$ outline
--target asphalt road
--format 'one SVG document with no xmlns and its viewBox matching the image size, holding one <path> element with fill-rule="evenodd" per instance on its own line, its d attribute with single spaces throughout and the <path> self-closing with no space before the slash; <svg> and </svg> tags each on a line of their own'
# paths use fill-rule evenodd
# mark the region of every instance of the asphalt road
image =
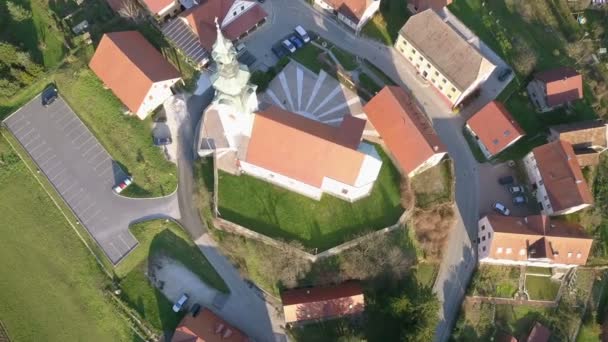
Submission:
<svg viewBox="0 0 608 342">
<path fill-rule="evenodd" d="M 40 170 L 51 182 L 55 188 L 76 215 L 81 223 L 101 247 L 112 263 L 117 264 L 138 244 L 128 229 L 130 224 L 145 219 L 170 217 L 179 218 L 176 194 L 158 199 L 131 199 L 116 195 L 111 188 L 125 178 L 126 174 L 120 166 L 107 152 L 89 130 L 63 100 L 59 98 L 48 107 L 42 106 L 40 95 L 4 120 L 4 123 L 30 155 Z"/>
<path fill-rule="evenodd" d="M 477 233 L 479 186 L 478 173 L 479 165 L 472 155 L 461 131 L 465 120 L 500 93 L 508 82 L 499 83 L 494 74 L 485 85 L 481 97 L 459 114 L 453 114 L 446 103 L 440 98 L 426 81 L 419 77 L 411 65 L 392 48 L 366 38 L 356 36 L 347 28 L 317 11 L 302 0 L 271 0 L 263 4 L 269 14 L 268 23 L 251 36 L 244 40 L 249 51 L 257 57 L 259 62 L 253 67 L 269 66 L 277 61 L 270 51 L 270 46 L 299 24 L 308 30 L 314 31 L 343 49 L 362 57 L 366 58 L 382 70 L 397 83 L 412 93 L 431 120 L 442 142 L 447 146 L 450 157 L 454 162 L 456 172 L 456 198 L 458 221 L 448 237 L 449 243 L 444 254 L 434 288 L 443 305 L 440 314 L 440 323 L 436 331 L 435 339 L 441 341 L 447 340 L 458 313 L 467 286 L 476 262 L 476 254 L 471 244 Z M 487 54 L 489 49 L 468 32 L 463 32 L 465 37 Z M 490 52 L 487 57 L 501 65 L 497 70 L 505 66 L 503 62 Z"/>
</svg>

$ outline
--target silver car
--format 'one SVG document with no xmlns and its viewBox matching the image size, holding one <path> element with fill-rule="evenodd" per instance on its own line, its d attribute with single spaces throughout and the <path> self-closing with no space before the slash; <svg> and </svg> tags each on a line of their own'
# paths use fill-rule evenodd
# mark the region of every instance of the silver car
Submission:
<svg viewBox="0 0 608 342">
<path fill-rule="evenodd" d="M 180 298 L 174 305 L 173 307 L 173 311 L 176 312 L 176 313 L 181 311 L 184 305 L 187 301 L 189 298 L 189 296 L 188 295 L 184 293 Z"/>
<path fill-rule="evenodd" d="M 492 207 L 493 209 L 494 210 L 501 214 L 505 216 L 509 216 L 510 214 L 510 210 L 503 204 L 499 202 L 495 202 Z"/>
</svg>

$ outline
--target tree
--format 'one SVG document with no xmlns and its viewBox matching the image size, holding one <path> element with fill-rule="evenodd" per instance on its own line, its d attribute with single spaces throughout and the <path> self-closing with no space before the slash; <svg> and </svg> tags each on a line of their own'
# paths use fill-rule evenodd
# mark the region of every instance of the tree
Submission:
<svg viewBox="0 0 608 342">
<path fill-rule="evenodd" d="M 6 5 L 9 13 L 13 20 L 20 22 L 23 21 L 30 19 L 32 15 L 31 11 L 28 10 L 21 6 L 10 1 L 6 1 Z"/>
<path fill-rule="evenodd" d="M 121 17 L 132 20 L 135 22 L 138 22 L 142 20 L 143 16 L 141 9 L 137 3 L 133 0 L 123 0 L 120 8 L 118 11 L 118 13 Z"/>
</svg>

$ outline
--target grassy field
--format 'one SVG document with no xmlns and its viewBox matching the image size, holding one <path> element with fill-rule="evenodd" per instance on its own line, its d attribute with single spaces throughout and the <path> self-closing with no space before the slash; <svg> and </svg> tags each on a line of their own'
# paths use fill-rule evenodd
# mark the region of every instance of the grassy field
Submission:
<svg viewBox="0 0 608 342">
<path fill-rule="evenodd" d="M 407 8 L 407 1 L 391 0 L 386 0 L 380 4 L 380 10 L 364 27 L 362 31 L 365 35 L 378 40 L 387 45 L 393 45 L 397 37 L 398 32 L 410 16 L 410 14 Z"/>
<path fill-rule="evenodd" d="M 336 47 L 332 47 L 331 51 L 345 69 L 349 71 L 355 70 L 358 66 L 358 63 L 355 56 L 343 50 Z"/>
<path fill-rule="evenodd" d="M 150 117 L 143 121 L 136 117 L 124 115 L 121 102 L 108 90 L 104 89 L 98 78 L 89 69 L 81 68 L 77 69 L 65 68 L 56 74 L 55 79 L 60 93 L 113 157 L 124 169 L 128 173 L 134 176 L 134 184 L 124 191 L 124 195 L 134 197 L 153 197 L 167 195 L 174 191 L 177 185 L 176 166 L 165 159 L 160 149 L 153 145 L 151 130 L 152 122 Z"/>
<path fill-rule="evenodd" d="M 219 187 L 219 208 L 222 217 L 261 233 L 272 237 L 299 241 L 308 249 L 316 248 L 321 251 L 346 241 L 355 235 L 394 224 L 403 211 L 400 205 L 399 182 L 399 173 L 381 149 L 377 148 L 383 162 L 379 177 L 370 196 L 352 203 L 325 194 L 319 202 L 247 175 L 235 176 L 220 172 Z"/>
<path fill-rule="evenodd" d="M 0 273 L 2 277 L 0 284 L 0 317 L 6 326 L 13 341 L 112 341 L 138 340 L 104 295 L 103 289 L 109 281 L 71 228 L 40 186 L 29 173 L 24 164 L 10 148 L 4 139 L 0 137 L 0 216 L 5 223 L 0 231 Z"/>
<path fill-rule="evenodd" d="M 468 289 L 470 295 L 475 295 L 508 298 L 512 298 L 518 288 L 519 270 L 517 267 L 481 265 L 474 274 Z"/>
<path fill-rule="evenodd" d="M 167 257 L 179 262 L 200 278 L 204 283 L 225 293 L 229 291 L 225 283 L 185 232 L 175 223 L 171 221 L 167 222 L 163 220 L 155 220 L 136 224 L 130 228 L 139 243 L 138 247 L 124 260 L 116 267 L 115 272 L 120 279 L 120 286 L 122 290 L 122 298 L 146 320 L 156 328 L 165 332 L 173 331 L 183 316 L 183 314 L 175 314 L 172 310 L 172 303 L 157 289 L 151 284 L 146 276 L 149 262 L 161 256 Z"/>
<path fill-rule="evenodd" d="M 561 283 L 557 281 L 553 281 L 550 277 L 538 276 L 526 275 L 525 286 L 531 300 L 554 300 L 556 297 Z"/>
<path fill-rule="evenodd" d="M 364 73 L 360 73 L 359 76 L 359 86 L 366 90 L 372 95 L 374 95 L 378 93 L 382 88 L 381 86 L 376 83 L 373 79 L 366 74 Z"/>
<path fill-rule="evenodd" d="M 321 71 L 321 64 L 317 57 L 323 52 L 320 48 L 312 44 L 308 44 L 298 50 L 290 57 L 295 60 L 310 70 L 317 74 Z"/>
<path fill-rule="evenodd" d="M 447 202 L 452 200 L 453 186 L 454 179 L 453 177 L 452 162 L 447 160 L 413 177 L 411 180 L 412 189 L 416 197 L 416 205 L 421 208 L 428 208 L 433 205 Z"/>
</svg>

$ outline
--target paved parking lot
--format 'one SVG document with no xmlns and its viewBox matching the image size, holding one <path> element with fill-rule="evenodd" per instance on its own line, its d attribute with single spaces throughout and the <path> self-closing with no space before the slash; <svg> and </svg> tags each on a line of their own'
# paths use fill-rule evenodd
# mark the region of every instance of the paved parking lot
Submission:
<svg viewBox="0 0 608 342">
<path fill-rule="evenodd" d="M 515 180 L 514 184 L 525 185 L 525 179 L 518 179 L 515 169 L 504 163 L 494 165 L 486 163 L 479 166 L 480 190 L 479 205 L 480 217 L 493 212 L 492 207 L 493 203 L 497 201 L 507 206 L 511 211 L 513 216 L 524 216 L 533 214 L 529 209 L 529 205 L 523 205 L 517 206 L 512 203 L 512 196 L 506 186 L 498 184 L 498 178 L 505 176 L 513 176 Z"/>
<path fill-rule="evenodd" d="M 116 264 L 125 255 L 137 245 L 137 241 L 121 221 L 122 217 L 112 213 L 120 210 L 112 200 L 120 198 L 112 192 L 111 188 L 127 176 L 118 164 L 114 161 L 89 130 L 60 97 L 47 108 L 41 105 L 40 95 L 3 121 L 36 163 L 40 171 L 45 174 L 59 193 L 77 216 L 80 221 L 102 248 L 112 262 Z"/>
</svg>

